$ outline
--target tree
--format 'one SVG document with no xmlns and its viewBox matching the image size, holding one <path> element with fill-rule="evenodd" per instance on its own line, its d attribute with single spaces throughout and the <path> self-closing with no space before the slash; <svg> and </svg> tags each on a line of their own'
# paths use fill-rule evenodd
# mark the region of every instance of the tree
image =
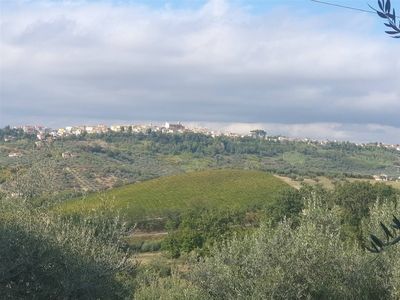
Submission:
<svg viewBox="0 0 400 300">
<path fill-rule="evenodd" d="M 303 208 L 302 197 L 302 193 L 294 188 L 289 187 L 282 190 L 276 195 L 271 203 L 267 207 L 267 214 L 273 223 L 276 224 L 281 221 L 285 218 L 289 218 L 292 220 L 292 224 L 296 227 L 299 223 L 299 214 Z"/>
<path fill-rule="evenodd" d="M 263 130 L 257 129 L 258 130 L 254 130 L 250 131 L 252 134 L 254 138 L 262 139 L 266 139 L 265 138 L 267 134 L 267 132 Z"/>
<path fill-rule="evenodd" d="M 52 170 L 54 166 L 51 161 L 42 161 L 19 173 L 4 184 L 4 193 L 0 199 L 0 299 L 125 299 L 134 293 L 130 283 L 136 275 L 137 265 L 128 259 L 127 247 L 124 239 L 130 231 L 114 208 L 112 201 L 103 198 L 102 206 L 90 211 L 83 207 L 67 214 L 60 210 L 52 191 L 55 187 Z"/>
<path fill-rule="evenodd" d="M 166 227 L 169 231 L 168 237 L 163 240 L 162 249 L 169 251 L 173 258 L 178 258 L 183 252 L 188 253 L 195 250 L 198 255 L 206 255 L 208 250 L 202 248 L 210 246 L 216 243 L 221 243 L 235 233 L 239 232 L 241 227 L 244 226 L 245 212 L 241 210 L 233 208 L 230 210 L 223 211 L 204 208 L 195 208 L 188 211 L 179 216 L 180 220 L 168 220 Z"/>
<path fill-rule="evenodd" d="M 8 210 L 0 216 L 0 299 L 126 299 L 133 291 L 129 282 L 135 277 L 137 265 L 128 260 L 128 254 L 123 249 L 123 236 L 125 229 L 121 224 L 120 219 L 95 213 L 66 216 L 41 209 L 37 210 L 21 211 L 19 206 Z M 106 207 L 104 214 L 110 211 Z"/>
<path fill-rule="evenodd" d="M 336 299 L 389 299 L 391 290 L 384 275 L 393 266 L 376 261 L 378 266 L 370 264 L 370 257 L 361 252 L 357 247 L 349 247 L 341 238 L 340 226 L 341 220 L 339 212 L 335 209 L 326 208 L 325 205 L 313 199 L 306 199 L 305 208 L 300 217 L 301 221 L 299 226 L 294 229 L 289 220 L 282 221 L 274 228 L 264 224 L 252 234 L 241 237 L 235 237 L 220 247 L 213 248 L 209 257 L 199 259 L 196 257 L 190 267 L 189 277 L 195 285 L 201 288 L 207 295 L 207 299 Z"/>
<path fill-rule="evenodd" d="M 388 34 L 392 36 L 390 37 L 396 38 L 400 38 L 400 22 L 399 20 L 399 25 L 396 25 L 396 16 L 394 7 L 393 9 L 392 9 L 390 0 L 384 1 L 386 0 L 378 0 L 379 10 L 376 9 L 369 5 L 378 15 L 380 17 L 386 20 L 388 22 L 383 24 L 392 29 L 390 30 L 384 31 Z"/>
</svg>

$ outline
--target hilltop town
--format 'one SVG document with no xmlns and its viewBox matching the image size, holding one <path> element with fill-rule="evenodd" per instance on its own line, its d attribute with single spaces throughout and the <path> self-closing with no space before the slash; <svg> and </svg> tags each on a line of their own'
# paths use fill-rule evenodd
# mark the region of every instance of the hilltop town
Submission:
<svg viewBox="0 0 400 300">
<path fill-rule="evenodd" d="M 166 122 L 162 125 L 144 124 L 116 124 L 109 127 L 105 124 L 91 125 L 84 125 L 68 126 L 58 129 L 54 129 L 40 125 L 31 125 L 13 126 L 12 129 L 23 130 L 24 133 L 36 135 L 38 140 L 42 141 L 49 137 L 55 138 L 66 137 L 71 135 L 92 134 L 98 134 L 110 132 L 142 133 L 159 132 L 165 133 L 180 134 L 189 132 L 205 134 L 213 137 L 222 136 L 227 136 L 232 138 L 247 137 L 277 141 L 300 142 L 316 142 L 322 144 L 333 143 L 342 143 L 341 141 L 333 140 L 317 140 L 309 137 L 303 138 L 296 138 L 278 135 L 269 135 L 263 130 L 254 130 L 246 134 L 242 134 L 231 132 L 224 132 L 220 130 L 214 130 L 199 126 L 192 127 L 184 126 L 181 122 L 173 123 Z M 380 143 L 369 143 L 369 144 L 374 144 L 378 147 L 382 147 L 395 150 L 400 151 L 400 144 Z M 6 141 L 10 141 L 15 137 L 11 136 L 7 136 L 3 138 Z M 355 145 L 363 147 L 367 145 L 364 143 L 354 143 Z"/>
<path fill-rule="evenodd" d="M 22 129 L 24 133 L 35 134 L 39 140 L 44 140 L 46 136 L 61 137 L 72 135 L 89 134 L 97 134 L 106 133 L 110 131 L 116 132 L 137 133 L 161 132 L 164 133 L 183 133 L 187 132 L 200 133 L 213 136 L 219 136 L 224 135 L 232 137 L 243 137 L 246 135 L 241 135 L 236 133 L 226 132 L 225 133 L 219 130 L 212 130 L 200 126 L 198 127 L 191 128 L 187 126 L 183 126 L 180 122 L 174 124 L 174 123 L 165 122 L 163 125 L 143 124 L 116 124 L 109 127 L 103 124 L 99 124 L 94 126 L 90 125 L 84 125 L 68 126 L 58 129 L 54 129 L 43 126 L 33 126 L 31 125 L 15 126 L 11 128 L 16 129 Z"/>
</svg>

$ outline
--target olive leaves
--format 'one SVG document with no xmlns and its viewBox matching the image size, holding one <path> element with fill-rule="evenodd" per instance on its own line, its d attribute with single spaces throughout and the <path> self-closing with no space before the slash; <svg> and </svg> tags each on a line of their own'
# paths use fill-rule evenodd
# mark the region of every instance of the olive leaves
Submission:
<svg viewBox="0 0 400 300">
<path fill-rule="evenodd" d="M 374 8 L 369 5 L 378 15 L 380 17 L 387 20 L 387 23 L 384 23 L 384 25 L 392 29 L 390 30 L 384 31 L 388 34 L 393 38 L 400 38 L 400 20 L 398 25 L 396 25 L 396 16 L 394 7 L 393 9 L 392 9 L 390 0 L 384 1 L 386 0 L 378 0 L 378 6 L 379 4 L 380 11 Z"/>
<path fill-rule="evenodd" d="M 385 233 L 386 238 L 386 242 L 384 242 L 380 239 L 374 235 L 371 234 L 370 236 L 372 240 L 371 243 L 372 248 L 366 247 L 367 250 L 373 253 L 379 253 L 383 252 L 386 248 L 399 242 L 400 240 L 400 235 L 395 238 L 393 233 L 381 222 L 380 223 L 381 227 Z M 400 230 L 400 222 L 394 215 L 393 218 L 393 223 L 395 223 L 390 226 L 394 229 Z"/>
</svg>

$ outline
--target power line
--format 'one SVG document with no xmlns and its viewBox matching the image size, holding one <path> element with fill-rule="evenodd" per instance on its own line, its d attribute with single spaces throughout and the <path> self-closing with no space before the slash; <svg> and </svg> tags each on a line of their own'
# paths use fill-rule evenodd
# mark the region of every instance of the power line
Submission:
<svg viewBox="0 0 400 300">
<path fill-rule="evenodd" d="M 344 8 L 353 10 L 365 12 L 370 13 L 376 14 L 376 12 L 370 10 L 366 10 L 352 7 L 346 6 L 341 5 L 327 2 L 316 0 L 312 0 L 310 1 L 315 2 L 328 5 Z"/>
<path fill-rule="evenodd" d="M 394 31 L 385 31 L 387 34 L 394 35 L 393 38 L 400 38 L 400 28 L 399 30 L 400 24 L 399 22 L 399 27 L 396 25 L 396 21 L 399 17 L 395 17 L 395 11 L 393 8 L 393 14 L 390 14 L 390 9 L 385 12 L 386 10 L 386 6 L 384 12 L 381 3 L 379 3 L 382 10 L 382 12 L 376 11 L 373 7 L 369 6 L 375 11 L 366 10 L 337 4 L 316 0 L 310 0 L 313 2 L 329 5 L 343 8 L 364 12 L 371 13 L 375 14 L 376 12 L 380 17 L 388 19 L 388 23 L 384 23 L 385 25 L 394 29 Z M 390 7 L 390 3 L 389 1 L 389 5 Z"/>
</svg>

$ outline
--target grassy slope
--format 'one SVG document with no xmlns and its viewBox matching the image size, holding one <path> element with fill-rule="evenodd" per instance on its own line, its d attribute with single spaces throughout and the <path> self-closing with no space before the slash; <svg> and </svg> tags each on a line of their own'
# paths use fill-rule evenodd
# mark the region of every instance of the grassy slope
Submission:
<svg viewBox="0 0 400 300">
<path fill-rule="evenodd" d="M 169 176 L 108 190 L 102 193 L 106 197 L 110 198 L 115 197 L 115 203 L 116 207 L 122 209 L 129 217 L 139 213 L 143 215 L 161 214 L 169 210 L 176 210 L 181 211 L 190 208 L 194 208 L 200 205 L 208 205 L 215 208 L 224 209 L 234 207 L 239 207 L 247 209 L 263 206 L 263 204 L 269 201 L 278 190 L 288 186 L 286 183 L 270 174 L 261 171 L 243 170 L 214 170 L 208 171 L 195 172 Z M 88 208 L 92 208 L 99 204 L 100 194 L 91 194 L 84 200 L 85 204 Z M 67 202 L 67 211 L 72 209 L 83 202 L 78 198 Z"/>
</svg>

